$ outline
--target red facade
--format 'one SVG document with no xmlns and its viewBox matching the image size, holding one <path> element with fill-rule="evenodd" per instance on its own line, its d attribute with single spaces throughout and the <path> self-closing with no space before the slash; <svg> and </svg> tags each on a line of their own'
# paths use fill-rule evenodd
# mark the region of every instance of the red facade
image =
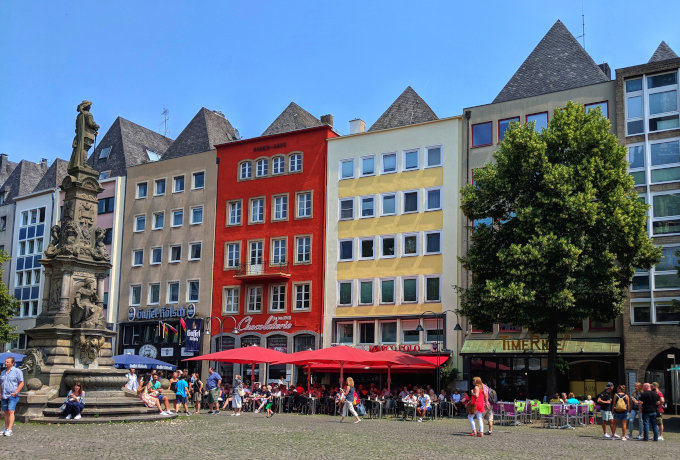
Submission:
<svg viewBox="0 0 680 460">
<path fill-rule="evenodd" d="M 213 316 L 222 316 L 222 332 L 214 320 L 212 326 L 212 336 L 222 335 L 222 342 L 218 342 L 217 349 L 256 344 L 290 353 L 296 348 L 314 348 L 319 347 L 323 320 L 325 237 L 327 138 L 337 135 L 326 125 L 286 133 L 232 142 L 217 146 L 218 174 L 213 301 Z M 231 333 L 235 325 L 239 329 L 237 334 Z"/>
</svg>

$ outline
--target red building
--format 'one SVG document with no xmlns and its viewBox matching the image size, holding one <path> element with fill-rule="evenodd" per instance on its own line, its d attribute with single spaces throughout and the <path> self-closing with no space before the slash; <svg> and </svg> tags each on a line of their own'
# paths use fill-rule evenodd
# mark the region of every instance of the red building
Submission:
<svg viewBox="0 0 680 460">
<path fill-rule="evenodd" d="M 213 316 L 211 328 L 214 351 L 256 345 L 289 353 L 295 351 L 318 348 L 321 343 L 324 292 L 325 190 L 326 178 L 327 138 L 337 136 L 330 127 L 292 103 L 260 137 L 217 145 L 218 175 L 213 295 Z M 268 379 L 292 380 L 285 366 L 268 366 Z M 223 379 L 228 382 L 239 367 L 228 365 L 221 368 Z M 256 367 L 256 381 L 264 380 L 265 365 Z M 243 369 L 249 379 L 252 371 Z"/>
</svg>

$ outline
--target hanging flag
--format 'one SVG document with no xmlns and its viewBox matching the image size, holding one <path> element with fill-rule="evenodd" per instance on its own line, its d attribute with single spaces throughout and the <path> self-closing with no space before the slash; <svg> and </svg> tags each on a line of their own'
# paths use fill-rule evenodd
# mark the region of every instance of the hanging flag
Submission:
<svg viewBox="0 0 680 460">
<path fill-rule="evenodd" d="M 167 334 L 168 330 L 167 329 L 167 325 L 166 323 L 162 323 L 163 329 L 163 338 L 165 338 Z"/>
<path fill-rule="evenodd" d="M 180 318 L 180 324 L 185 331 L 186 331 L 187 327 L 185 320 L 182 318 Z"/>
<path fill-rule="evenodd" d="M 175 328 L 171 325 L 167 323 L 164 323 L 165 327 L 171 331 L 175 334 L 179 333 L 178 332 L 176 328 Z"/>
</svg>

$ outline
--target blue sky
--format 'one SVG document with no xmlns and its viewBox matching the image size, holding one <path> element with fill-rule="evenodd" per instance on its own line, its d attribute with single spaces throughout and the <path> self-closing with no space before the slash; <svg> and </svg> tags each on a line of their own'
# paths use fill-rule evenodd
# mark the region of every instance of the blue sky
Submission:
<svg viewBox="0 0 680 460">
<path fill-rule="evenodd" d="M 0 2 L 0 148 L 12 161 L 69 158 L 77 105 L 83 98 L 93 101 L 92 113 L 100 126 L 100 139 L 118 115 L 160 133 L 163 129 L 162 108 L 169 109 L 168 136 L 174 138 L 202 106 L 222 111 L 244 138 L 258 136 L 292 100 L 314 115 L 334 114 L 336 130 L 346 135 L 349 120 L 359 116 L 370 126 L 406 87 L 411 84 L 440 117 L 459 115 L 464 107 L 489 103 L 558 18 L 577 36 L 581 34 L 582 4 L 586 17 L 586 48 L 597 63 L 608 62 L 613 69 L 646 62 L 662 39 L 680 54 L 680 2 L 598 1 L 565 0 L 556 2 L 514 1 L 459 2 L 453 1 L 191 1 L 7 1 Z"/>
</svg>

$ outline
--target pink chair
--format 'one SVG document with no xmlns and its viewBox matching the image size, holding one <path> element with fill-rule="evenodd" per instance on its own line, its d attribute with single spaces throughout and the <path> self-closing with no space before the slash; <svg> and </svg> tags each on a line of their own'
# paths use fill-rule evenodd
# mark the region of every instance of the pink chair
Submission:
<svg viewBox="0 0 680 460">
<path fill-rule="evenodd" d="M 500 403 L 503 414 L 504 421 L 512 421 L 512 425 L 519 425 L 522 423 L 518 420 L 522 415 L 516 410 L 514 402 L 504 402 Z"/>
</svg>

